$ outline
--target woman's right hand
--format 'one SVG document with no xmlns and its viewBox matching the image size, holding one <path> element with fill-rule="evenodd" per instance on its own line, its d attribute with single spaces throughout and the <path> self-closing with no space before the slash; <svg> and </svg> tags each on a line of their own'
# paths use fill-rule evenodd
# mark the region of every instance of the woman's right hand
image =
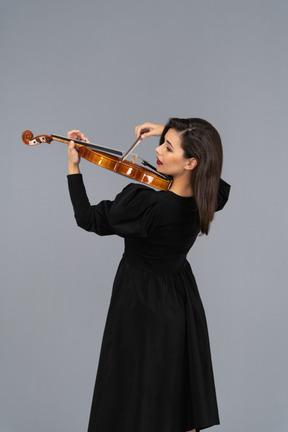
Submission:
<svg viewBox="0 0 288 432">
<path fill-rule="evenodd" d="M 163 132 L 164 126 L 160 124 L 155 124 L 147 122 L 145 122 L 145 123 L 135 127 L 135 134 L 139 139 L 143 139 L 147 138 L 151 136 L 161 136 L 162 132 Z"/>
</svg>

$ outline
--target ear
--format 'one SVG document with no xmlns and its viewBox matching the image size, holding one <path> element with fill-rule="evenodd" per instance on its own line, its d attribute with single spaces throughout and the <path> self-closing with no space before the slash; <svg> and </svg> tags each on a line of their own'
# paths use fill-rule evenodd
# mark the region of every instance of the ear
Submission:
<svg viewBox="0 0 288 432">
<path fill-rule="evenodd" d="M 198 162 L 195 158 L 191 158 L 189 159 L 188 159 L 186 164 L 185 169 L 190 170 L 192 170 L 197 166 Z"/>
</svg>

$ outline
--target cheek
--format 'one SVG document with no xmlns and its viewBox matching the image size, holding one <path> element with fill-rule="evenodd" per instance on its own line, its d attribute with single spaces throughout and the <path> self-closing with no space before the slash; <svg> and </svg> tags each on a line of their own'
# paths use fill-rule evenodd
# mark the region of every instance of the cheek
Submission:
<svg viewBox="0 0 288 432">
<path fill-rule="evenodd" d="M 177 155 L 171 155 L 171 158 L 170 156 L 169 161 L 171 164 L 172 165 L 178 166 L 179 168 L 182 167 L 183 163 L 183 158 L 182 158 Z"/>
<path fill-rule="evenodd" d="M 173 172 L 175 176 L 176 172 L 178 174 L 180 174 L 185 170 L 186 160 L 183 160 L 183 157 L 175 157 L 171 162 L 169 165 L 169 167 Z"/>
</svg>

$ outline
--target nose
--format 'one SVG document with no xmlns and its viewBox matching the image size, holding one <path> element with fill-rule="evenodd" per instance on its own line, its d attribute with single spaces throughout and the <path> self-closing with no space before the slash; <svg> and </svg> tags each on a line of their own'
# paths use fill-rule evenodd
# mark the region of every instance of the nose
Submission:
<svg viewBox="0 0 288 432">
<path fill-rule="evenodd" d="M 158 155 L 160 153 L 159 149 L 160 151 L 160 146 L 158 146 L 155 150 L 157 153 Z"/>
</svg>

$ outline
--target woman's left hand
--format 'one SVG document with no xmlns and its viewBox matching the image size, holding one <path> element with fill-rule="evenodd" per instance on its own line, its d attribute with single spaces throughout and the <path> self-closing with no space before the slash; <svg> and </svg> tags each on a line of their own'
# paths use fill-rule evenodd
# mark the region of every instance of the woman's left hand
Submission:
<svg viewBox="0 0 288 432">
<path fill-rule="evenodd" d="M 84 142 L 90 143 L 90 142 L 86 136 L 81 132 L 78 130 L 72 130 L 67 133 L 67 137 L 70 139 L 75 140 L 86 141 Z"/>
<path fill-rule="evenodd" d="M 78 130 L 72 130 L 67 133 L 67 137 L 72 140 L 68 145 L 68 166 L 69 174 L 75 174 L 80 173 L 79 167 L 80 159 L 80 158 L 78 154 L 78 149 L 73 140 L 84 141 L 88 143 L 89 143 L 89 141 L 85 136 L 85 135 Z"/>
</svg>

